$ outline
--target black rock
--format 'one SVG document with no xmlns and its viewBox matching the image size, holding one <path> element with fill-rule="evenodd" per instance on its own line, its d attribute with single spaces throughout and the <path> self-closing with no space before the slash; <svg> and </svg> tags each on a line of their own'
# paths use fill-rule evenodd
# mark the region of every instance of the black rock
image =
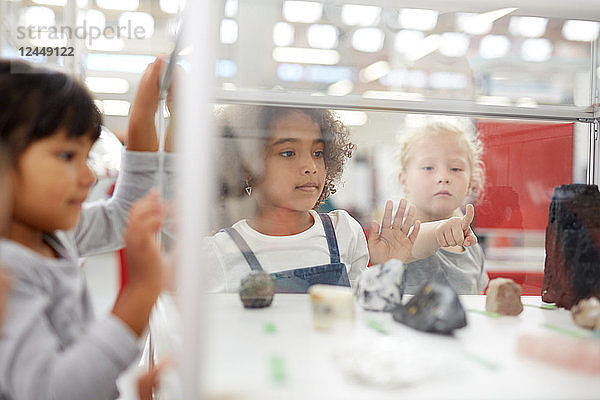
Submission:
<svg viewBox="0 0 600 400">
<path fill-rule="evenodd" d="M 397 306 L 392 312 L 394 320 L 421 331 L 449 334 L 454 330 L 460 328 L 465 327 L 467 324 L 465 312 L 454 289 L 449 284 L 443 276 L 437 275 L 422 287 L 418 291 L 406 304 Z"/>
<path fill-rule="evenodd" d="M 579 300 L 592 296 L 600 296 L 600 193 L 596 185 L 572 184 L 559 186 L 554 188 L 552 200 L 550 204 L 548 224 L 546 230 L 545 246 L 546 252 L 542 297 L 543 302 L 554 303 L 559 307 L 572 308 Z"/>
<path fill-rule="evenodd" d="M 260 308 L 270 306 L 274 297 L 275 289 L 275 281 L 271 275 L 263 271 L 252 271 L 241 280 L 239 295 L 244 307 L 249 308 Z"/>
</svg>

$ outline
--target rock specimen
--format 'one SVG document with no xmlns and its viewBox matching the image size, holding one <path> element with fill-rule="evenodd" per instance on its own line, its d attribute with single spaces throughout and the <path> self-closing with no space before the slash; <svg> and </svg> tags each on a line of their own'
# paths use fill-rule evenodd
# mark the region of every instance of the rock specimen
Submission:
<svg viewBox="0 0 600 400">
<path fill-rule="evenodd" d="M 571 308 L 571 315 L 576 324 L 582 327 L 589 329 L 600 330 L 600 299 L 593 297 L 582 300 L 576 305 Z"/>
<path fill-rule="evenodd" d="M 393 259 L 383 264 L 372 266 L 360 274 L 355 285 L 355 294 L 357 302 L 364 309 L 375 311 L 392 311 L 396 306 L 401 304 L 402 297 L 404 292 L 403 275 L 405 268 L 404 264 L 400 260 Z"/>
<path fill-rule="evenodd" d="M 523 306 L 521 300 L 521 287 L 512 280 L 505 278 L 497 278 L 490 281 L 487 291 L 486 300 L 486 311 L 497 313 L 503 315 L 508 315 L 515 316 L 520 314 L 523 310 Z"/>
<path fill-rule="evenodd" d="M 337 324 L 341 327 L 351 325 L 354 319 L 354 299 L 351 287 L 346 287 L 334 285 L 317 284 L 311 286 L 308 290 L 312 304 L 313 314 L 313 325 L 315 329 L 329 329 L 334 328 Z"/>
<path fill-rule="evenodd" d="M 457 328 L 461 328 L 467 325 L 465 312 L 456 293 L 443 276 L 437 275 L 420 289 L 406 304 L 397 306 L 393 311 L 393 319 L 418 330 L 429 332 L 448 334 Z"/>
<path fill-rule="evenodd" d="M 252 271 L 241 280 L 239 295 L 244 307 L 249 308 L 260 308 L 270 306 L 274 297 L 275 289 L 275 281 L 271 275 L 263 271 Z"/>
<path fill-rule="evenodd" d="M 546 256 L 542 294 L 542 301 L 555 304 L 560 307 L 570 308 L 580 300 L 592 296 L 600 297 L 600 193 L 595 185 L 573 184 L 559 186 L 554 188 L 550 209 L 545 241 Z"/>
</svg>

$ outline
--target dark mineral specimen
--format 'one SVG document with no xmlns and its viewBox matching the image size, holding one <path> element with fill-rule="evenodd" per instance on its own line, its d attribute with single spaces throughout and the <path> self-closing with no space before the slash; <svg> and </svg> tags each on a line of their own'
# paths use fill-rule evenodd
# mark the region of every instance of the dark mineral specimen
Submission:
<svg viewBox="0 0 600 400">
<path fill-rule="evenodd" d="M 422 287 L 406 304 L 397 306 L 393 311 L 393 318 L 397 321 L 421 331 L 449 334 L 454 330 L 460 328 L 465 327 L 467 324 L 465 312 L 460 302 L 457 294 L 444 277 L 438 275 Z"/>
<path fill-rule="evenodd" d="M 275 289 L 275 281 L 271 275 L 263 271 L 252 271 L 241 280 L 239 295 L 244 307 L 249 308 L 260 308 L 270 306 L 274 297 Z"/>
<path fill-rule="evenodd" d="M 600 296 L 600 194 L 597 185 L 571 184 L 555 187 L 549 211 L 549 217 L 546 231 L 545 246 L 546 252 L 544 276 L 542 292 L 542 300 L 569 309 L 581 299 L 591 296 Z"/>
</svg>

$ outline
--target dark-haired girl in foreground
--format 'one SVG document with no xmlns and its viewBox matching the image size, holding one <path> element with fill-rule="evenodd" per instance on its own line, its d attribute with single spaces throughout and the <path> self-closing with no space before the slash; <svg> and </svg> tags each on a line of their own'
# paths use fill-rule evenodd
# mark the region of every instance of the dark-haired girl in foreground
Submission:
<svg viewBox="0 0 600 400">
<path fill-rule="evenodd" d="M 139 356 L 138 339 L 146 328 L 150 312 L 162 286 L 162 262 L 153 237 L 162 223 L 163 211 L 156 192 L 145 195 L 154 184 L 158 161 L 154 114 L 158 106 L 159 78 L 162 61 L 159 59 L 148 67 L 142 79 L 130 116 L 127 148 L 115 194 L 111 200 L 89 205 L 83 204 L 95 179 L 87 164 L 88 152 L 100 134 L 101 116 L 86 89 L 66 74 L 33 67 L 20 61 L 0 61 L 0 139 L 5 142 L 14 160 L 13 206 L 6 239 L 0 240 L 0 254 L 12 278 L 12 290 L 0 342 L 0 399 L 29 399 L 108 399 L 117 397 L 116 378 Z M 129 284 L 116 301 L 111 314 L 95 321 L 89 297 L 80 269 L 79 257 L 114 250 L 123 246 L 123 240 L 127 244 Z"/>
</svg>

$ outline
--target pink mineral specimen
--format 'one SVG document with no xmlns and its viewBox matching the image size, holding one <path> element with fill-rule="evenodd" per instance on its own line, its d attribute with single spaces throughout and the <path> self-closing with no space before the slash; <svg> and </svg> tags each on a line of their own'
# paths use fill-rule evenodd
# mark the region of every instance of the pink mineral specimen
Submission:
<svg viewBox="0 0 600 400">
<path fill-rule="evenodd" d="M 521 287 L 512 280 L 505 278 L 496 278 L 489 282 L 486 299 L 486 311 L 493 312 L 503 315 L 508 315 L 515 316 L 520 314 L 523 310 L 523 306 L 521 300 Z"/>
<path fill-rule="evenodd" d="M 600 340 L 594 339 L 573 338 L 566 336 L 545 336 L 530 334 L 523 334 L 518 338 L 517 349 L 517 354 L 529 357 L 551 364 L 578 371 L 595 374 L 600 374 Z"/>
</svg>

